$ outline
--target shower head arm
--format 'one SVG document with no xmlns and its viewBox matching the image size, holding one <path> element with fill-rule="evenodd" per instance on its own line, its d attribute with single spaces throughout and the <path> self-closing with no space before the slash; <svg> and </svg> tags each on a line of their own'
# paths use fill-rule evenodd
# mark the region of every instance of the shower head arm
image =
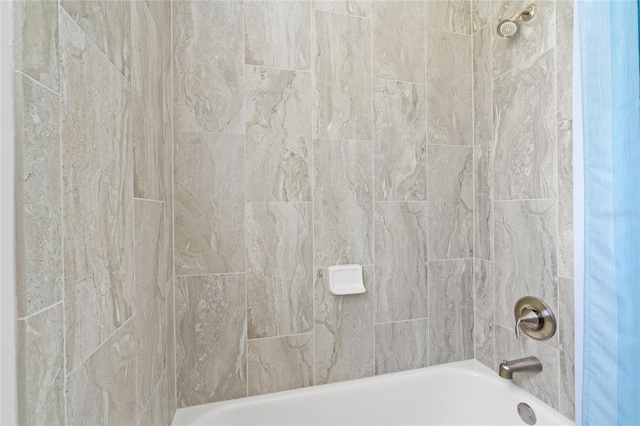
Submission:
<svg viewBox="0 0 640 426">
<path fill-rule="evenodd" d="M 530 4 L 527 8 L 523 10 L 519 13 L 510 18 L 509 21 L 516 22 L 517 22 L 521 17 L 523 21 L 528 21 L 532 19 L 535 15 L 536 11 L 536 7 L 535 4 Z"/>
</svg>

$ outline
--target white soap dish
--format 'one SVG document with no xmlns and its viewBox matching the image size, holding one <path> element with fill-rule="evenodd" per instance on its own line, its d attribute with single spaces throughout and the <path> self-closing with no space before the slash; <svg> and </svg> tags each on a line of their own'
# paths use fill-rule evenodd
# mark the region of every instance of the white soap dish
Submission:
<svg viewBox="0 0 640 426">
<path fill-rule="evenodd" d="M 357 264 L 352 264 L 350 265 L 337 265 L 328 267 L 329 285 L 329 292 L 335 295 L 340 295 L 361 294 L 366 292 L 366 288 L 364 287 L 362 266 Z"/>
</svg>

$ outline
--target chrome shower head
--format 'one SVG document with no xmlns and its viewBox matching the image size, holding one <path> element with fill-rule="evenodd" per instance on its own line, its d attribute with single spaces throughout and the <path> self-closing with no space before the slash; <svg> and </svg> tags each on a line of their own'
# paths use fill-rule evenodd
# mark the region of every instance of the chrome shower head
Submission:
<svg viewBox="0 0 640 426">
<path fill-rule="evenodd" d="M 518 34 L 520 27 L 518 22 L 521 18 L 524 21 L 528 21 L 532 19 L 535 15 L 536 11 L 536 7 L 533 3 L 527 7 L 527 8 L 511 18 L 500 21 L 497 27 L 497 31 L 499 36 L 506 38 L 512 37 Z"/>
</svg>

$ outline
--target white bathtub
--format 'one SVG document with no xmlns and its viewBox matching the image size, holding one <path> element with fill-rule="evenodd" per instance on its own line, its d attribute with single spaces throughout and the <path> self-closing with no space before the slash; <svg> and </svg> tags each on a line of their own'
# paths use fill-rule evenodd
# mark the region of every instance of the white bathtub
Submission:
<svg viewBox="0 0 640 426">
<path fill-rule="evenodd" d="M 537 425 L 573 425 L 571 421 L 538 399 L 526 393 L 476 360 L 455 363 L 350 381 L 191 407 L 178 410 L 174 419 L 174 425 L 336 425 L 525 425 L 517 413 L 517 404 L 524 401 L 533 409 L 537 417 Z"/>
</svg>

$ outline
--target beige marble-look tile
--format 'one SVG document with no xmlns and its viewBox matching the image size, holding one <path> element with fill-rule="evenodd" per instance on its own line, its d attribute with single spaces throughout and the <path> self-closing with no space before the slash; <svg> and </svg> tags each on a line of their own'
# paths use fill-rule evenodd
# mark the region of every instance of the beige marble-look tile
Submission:
<svg viewBox="0 0 640 426">
<path fill-rule="evenodd" d="M 371 17 L 373 0 L 311 0 L 311 5 L 314 9 L 331 12 L 366 17 Z"/>
<path fill-rule="evenodd" d="M 59 110 L 59 97 L 26 77 L 16 73 L 14 83 L 16 170 L 16 232 L 15 237 L 18 262 L 16 266 L 17 276 L 16 290 L 17 294 L 17 316 L 23 317 L 39 311 L 61 300 L 63 291 L 62 246 L 62 209 L 60 197 L 61 192 Z"/>
<path fill-rule="evenodd" d="M 245 40 L 245 63 L 249 64 L 288 69 L 307 70 L 311 68 L 311 45 L 310 4 L 308 0 L 263 0 L 259 1 L 246 1 L 244 10 L 245 18 L 244 36 Z"/>
<path fill-rule="evenodd" d="M 214 1 L 208 2 L 194 0 L 190 1 L 179 1 L 174 4 L 173 25 L 173 65 L 174 130 L 219 132 L 223 133 L 242 134 L 244 130 L 243 81 L 243 6 L 241 2 L 227 1 Z"/>
<path fill-rule="evenodd" d="M 58 10 L 57 2 L 46 0 L 35 1 L 31 0 L 14 1 L 13 9 L 14 35 L 13 42 L 14 68 L 28 75 L 57 93 L 59 89 L 59 65 Z"/>
<path fill-rule="evenodd" d="M 550 306 L 553 312 L 557 312 L 558 285 L 556 255 L 557 225 L 556 200 L 498 202 L 495 207 L 495 246 L 496 322 L 509 328 L 514 324 L 513 307 L 518 299 L 525 296 L 532 296 L 540 298 Z M 545 343 L 557 346 L 557 336 Z"/>
<path fill-rule="evenodd" d="M 494 177 L 493 154 L 493 145 L 491 142 L 474 147 L 474 195 L 475 199 L 474 210 L 474 230 L 475 234 L 474 245 L 474 257 L 481 259 L 492 260 L 493 258 L 494 221 L 493 212 L 493 183 Z"/>
<path fill-rule="evenodd" d="M 426 13 L 426 25 L 428 29 L 435 29 L 450 32 L 466 34 L 471 34 L 471 0 L 430 0 L 426 2 L 427 6 Z"/>
<path fill-rule="evenodd" d="M 506 360 L 512 360 L 530 356 L 535 356 L 540 360 L 543 366 L 542 372 L 534 374 L 514 374 L 512 382 L 556 409 L 558 409 L 559 390 L 558 389 L 558 376 L 559 372 L 558 359 L 558 350 L 550 347 L 545 344 L 529 338 L 524 338 L 516 339 L 513 327 L 506 328 L 500 325 L 496 325 L 496 363 Z"/>
<path fill-rule="evenodd" d="M 246 286 L 244 274 L 232 274 L 185 277 L 178 278 L 176 289 L 176 328 L 177 395 L 178 407 L 182 407 L 247 396 L 246 355 Z"/>
<path fill-rule="evenodd" d="M 354 379 L 375 375 L 374 354 L 374 323 L 373 266 L 363 266 L 364 284 L 367 292 L 363 294 L 346 296 L 336 296 L 328 292 L 328 278 L 326 269 L 320 269 L 316 271 L 315 298 L 315 384 L 322 384 Z"/>
<path fill-rule="evenodd" d="M 428 366 L 428 345 L 429 323 L 427 319 L 378 324 L 375 327 L 375 369 L 376 375 L 426 367 Z"/>
<path fill-rule="evenodd" d="M 426 95 L 424 86 L 407 83 L 379 80 L 374 80 L 374 140 L 375 162 L 375 199 L 389 201 L 425 201 L 427 192 L 426 169 Z"/>
<path fill-rule="evenodd" d="M 163 35 L 168 40 L 170 40 L 171 32 L 171 0 L 145 0 L 146 4 L 150 11 L 158 28 Z"/>
<path fill-rule="evenodd" d="M 537 57 L 555 47 L 556 43 L 555 14 L 555 0 L 541 0 L 535 2 L 537 9 L 534 19 L 527 21 L 519 20 L 520 29 L 517 37 L 503 38 L 496 34 L 492 39 L 492 60 L 493 78 L 497 77 L 532 59 Z M 492 4 L 492 14 L 496 25 L 500 20 L 510 18 L 525 9 L 531 2 L 527 0 L 494 0 Z M 553 87 L 553 83 L 549 83 L 549 87 Z"/>
<path fill-rule="evenodd" d="M 375 1 L 373 5 L 372 30 L 373 38 L 373 68 L 375 77 L 420 83 L 425 83 L 425 2 L 413 1 Z"/>
<path fill-rule="evenodd" d="M 477 145 L 493 140 L 492 91 L 491 56 L 491 41 L 492 33 L 495 29 L 491 25 L 487 25 L 473 35 L 473 105 L 474 127 L 474 144 Z"/>
<path fill-rule="evenodd" d="M 311 161 L 311 125 L 312 79 L 310 73 L 246 66 L 245 96 L 246 100 L 246 161 L 247 201 L 311 201 L 310 165 Z"/>
<path fill-rule="evenodd" d="M 162 48 L 163 110 L 163 141 L 164 153 L 163 157 L 164 163 L 163 167 L 164 182 L 163 187 L 164 191 L 165 225 L 165 232 L 166 276 L 168 280 L 174 276 L 174 216 L 173 212 L 174 206 L 173 160 L 174 154 L 172 123 L 172 110 L 173 106 L 172 91 L 172 52 L 171 37 L 163 39 Z"/>
<path fill-rule="evenodd" d="M 138 353 L 137 382 L 138 413 L 142 413 L 148 403 L 166 365 L 166 348 L 167 318 L 164 311 L 166 304 L 166 289 L 164 243 L 164 206 L 161 202 L 146 200 L 134 199 L 135 223 L 135 249 L 134 253 L 135 265 L 135 318 L 136 340 L 139 344 Z"/>
<path fill-rule="evenodd" d="M 557 72 L 556 76 L 557 98 L 557 114 L 558 120 L 563 120 L 572 118 L 573 87 L 573 30 L 574 8 L 574 0 L 556 0 L 556 35 L 557 39 L 556 52 L 556 64 Z"/>
<path fill-rule="evenodd" d="M 473 337 L 474 321 L 474 292 L 473 259 L 457 259 L 442 261 L 429 261 L 429 361 L 430 365 L 470 359 L 474 357 L 474 341 Z"/>
<path fill-rule="evenodd" d="M 244 149 L 243 136 L 234 135 L 176 132 L 174 136 L 174 145 L 175 249 L 176 275 L 187 275 L 215 273 L 243 272 L 245 268 L 244 251 Z"/>
<path fill-rule="evenodd" d="M 574 354 L 575 350 L 574 335 L 574 283 L 572 279 L 560 278 L 559 283 L 559 311 L 558 315 L 559 351 L 560 384 L 559 391 L 559 411 L 564 415 L 574 420 L 575 412 L 575 358 Z"/>
<path fill-rule="evenodd" d="M 60 102 L 62 154 L 65 290 L 66 342 L 67 372 L 71 370 L 90 354 L 132 315 L 133 282 L 133 170 L 130 113 L 130 86 L 122 75 L 95 46 L 68 15 L 60 13 L 61 63 Z"/>
<path fill-rule="evenodd" d="M 249 396 L 269 393 L 305 387 L 313 385 L 314 375 L 314 353 L 313 334 L 300 334 L 298 335 L 252 340 L 248 342 L 248 390 Z"/>
<path fill-rule="evenodd" d="M 316 140 L 314 144 L 314 233 L 315 267 L 321 267 L 350 263 L 369 265 L 373 263 L 372 249 L 373 219 L 373 207 L 372 186 L 373 182 L 372 157 L 372 147 L 370 142 L 321 140 Z"/>
<path fill-rule="evenodd" d="M 429 190 L 428 197 L 429 223 L 429 247 L 428 256 L 429 260 L 473 257 L 473 151 L 472 147 L 465 147 L 443 146 L 428 146 L 428 174 Z"/>
<path fill-rule="evenodd" d="M 51 307 L 28 318 L 18 321 L 17 337 L 18 405 L 18 419 L 21 425 L 61 425 L 65 424 L 64 399 L 64 339 L 63 317 L 64 313 L 62 302 Z"/>
<path fill-rule="evenodd" d="M 573 159 L 572 136 L 572 120 L 568 120 L 558 124 L 558 237 L 558 272 L 561 277 L 573 278 L 573 262 L 574 258 L 573 247 Z"/>
<path fill-rule="evenodd" d="M 160 426 L 171 425 L 172 421 L 172 415 L 170 418 L 169 403 L 169 388 L 170 384 L 167 379 L 168 370 L 166 369 L 154 390 L 150 401 L 145 411 L 141 414 L 140 419 L 138 424 L 141 426 Z"/>
<path fill-rule="evenodd" d="M 494 136 L 496 145 L 495 158 L 495 200 L 535 199 L 556 197 L 556 185 L 555 157 L 556 149 L 556 107 L 553 87 L 554 67 L 554 50 L 551 51 L 498 78 L 494 82 L 493 100 L 494 106 Z"/>
<path fill-rule="evenodd" d="M 379 323 L 428 317 L 427 254 L 427 238 L 428 226 L 427 203 L 411 203 L 376 203 L 375 232 L 375 267 L 376 322 Z"/>
<path fill-rule="evenodd" d="M 136 408 L 136 347 L 134 321 L 130 320 L 126 323 L 87 359 L 68 375 L 66 381 L 66 394 L 67 424 L 74 425 L 84 424 L 89 425 L 107 424 L 120 425 L 132 425 L 137 423 Z"/>
<path fill-rule="evenodd" d="M 168 400 L 169 420 L 171 422 L 175 414 L 177 406 L 176 402 L 176 348 L 175 299 L 175 282 L 172 278 L 167 284 L 166 310 L 167 320 L 167 344 L 166 371 L 168 386 Z"/>
<path fill-rule="evenodd" d="M 451 33 L 434 30 L 427 30 L 427 116 L 428 142 L 432 144 L 453 145 L 464 145 L 469 146 L 473 144 L 473 124 L 472 79 L 472 55 L 471 36 Z"/>
<path fill-rule="evenodd" d="M 484 260 L 474 259 L 474 280 L 475 284 L 474 299 L 474 321 L 473 334 L 475 350 L 475 358 L 477 359 L 492 369 L 496 366 L 495 356 L 495 329 L 494 316 L 496 300 L 495 295 L 494 272 L 494 267 L 493 262 L 489 262 Z"/>
<path fill-rule="evenodd" d="M 137 1 L 131 3 L 132 14 L 132 67 L 131 80 L 133 119 L 134 179 L 134 197 L 158 200 L 164 199 L 164 169 L 163 80 L 162 35 L 157 28 L 152 16 L 144 2 Z"/>
<path fill-rule="evenodd" d="M 474 33 L 486 25 L 491 19 L 491 0 L 471 0 L 472 14 L 472 29 Z"/>
<path fill-rule="evenodd" d="M 312 205 L 308 203 L 248 203 L 246 227 L 247 239 L 248 339 L 304 333 L 313 330 L 313 250 Z"/>
<path fill-rule="evenodd" d="M 314 17 L 315 39 L 317 43 L 314 51 L 316 79 L 313 107 L 314 121 L 314 136 L 320 138 L 366 140 L 370 140 L 372 136 L 372 118 L 371 43 L 371 21 L 363 18 L 316 11 Z"/>
<path fill-rule="evenodd" d="M 85 34 L 91 39 L 125 77 L 129 80 L 131 67 L 131 8 L 130 2 L 123 0 L 60 0 L 60 5 L 82 29 Z"/>
</svg>

